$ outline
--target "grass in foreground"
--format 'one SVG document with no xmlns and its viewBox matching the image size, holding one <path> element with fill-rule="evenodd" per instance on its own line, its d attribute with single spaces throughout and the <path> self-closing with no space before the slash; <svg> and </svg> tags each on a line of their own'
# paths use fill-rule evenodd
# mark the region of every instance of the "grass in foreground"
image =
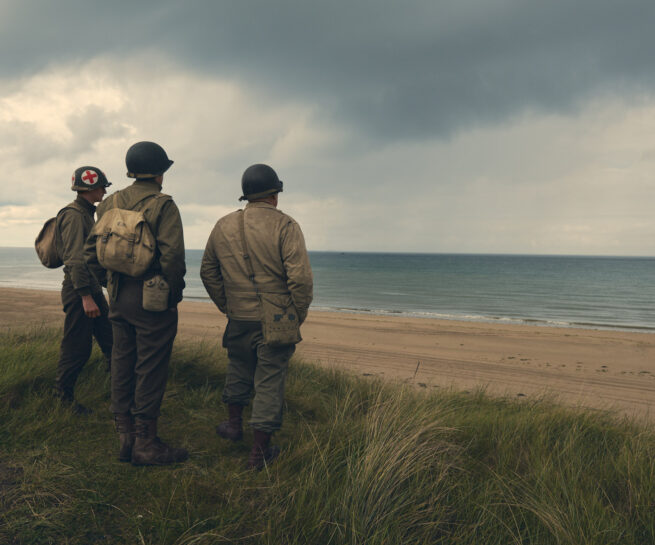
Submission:
<svg viewBox="0 0 655 545">
<path fill-rule="evenodd" d="M 319 544 L 441 543 L 446 544 L 655 544 L 655 435 L 652 430 L 604 414 L 573 411 L 542 401 L 520 402 L 447 392 L 428 392 L 354 376 L 294 361 L 288 379 L 285 423 L 275 442 L 284 449 L 277 463 L 259 474 L 243 470 L 251 436 L 237 446 L 216 437 L 214 427 L 225 415 L 220 399 L 225 370 L 225 354 L 216 346 L 177 343 L 160 425 L 161 437 L 191 450 L 190 462 L 175 467 L 137 468 L 116 461 L 117 442 L 108 408 L 110 383 L 97 351 L 79 381 L 79 398 L 96 411 L 91 417 L 75 417 L 56 404 L 49 395 L 58 354 L 59 332 L 37 331 L 26 334 L 0 334 L 0 544 L 208 544 L 212 543 Z"/>
</svg>

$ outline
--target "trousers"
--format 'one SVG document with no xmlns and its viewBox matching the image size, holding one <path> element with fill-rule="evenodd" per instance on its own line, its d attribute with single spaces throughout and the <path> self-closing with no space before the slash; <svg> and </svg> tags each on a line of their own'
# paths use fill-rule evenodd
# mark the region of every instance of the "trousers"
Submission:
<svg viewBox="0 0 655 545">
<path fill-rule="evenodd" d="M 228 351 L 228 369 L 222 399 L 227 404 L 248 405 L 253 391 L 254 395 L 251 417 L 248 424 L 254 429 L 272 434 L 281 427 L 285 384 L 289 361 L 295 350 L 295 345 L 287 345 L 280 347 L 271 347 L 264 343 L 261 322 L 229 320 L 223 338 L 223 345 Z"/>
<path fill-rule="evenodd" d="M 177 332 L 178 316 L 177 309 L 173 308 L 160 312 L 145 311 L 142 307 L 142 296 L 143 280 L 124 276 L 120 278 L 117 298 L 111 305 L 109 315 L 114 335 L 114 349 L 112 353 L 111 398 L 111 411 L 115 414 L 131 413 L 135 418 L 154 419 L 158 417 L 167 382 L 169 364 L 175 337 Z"/>
<path fill-rule="evenodd" d="M 82 370 L 91 355 L 93 338 L 95 338 L 106 359 L 110 361 L 112 350 L 112 328 L 108 319 L 108 305 L 101 291 L 91 295 L 99 308 L 101 315 L 96 318 L 88 318 L 84 311 L 81 297 L 71 285 L 64 284 L 61 293 L 63 308 L 65 314 L 64 331 L 60 349 L 60 357 L 57 368 L 56 379 L 56 389 L 59 395 L 68 399 L 72 399 L 75 385 Z"/>
</svg>

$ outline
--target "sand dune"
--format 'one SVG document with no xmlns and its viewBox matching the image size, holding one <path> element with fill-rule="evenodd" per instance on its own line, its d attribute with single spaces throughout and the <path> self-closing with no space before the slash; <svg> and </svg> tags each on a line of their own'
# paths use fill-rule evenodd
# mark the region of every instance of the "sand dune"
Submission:
<svg viewBox="0 0 655 545">
<path fill-rule="evenodd" d="M 304 340 L 298 347 L 298 355 L 306 360 L 328 365 L 342 366 L 360 375 L 375 376 L 410 382 L 421 388 L 455 388 L 469 390 L 484 386 L 489 393 L 529 399 L 545 393 L 554 396 L 563 403 L 599 409 L 613 409 L 641 417 L 655 418 L 655 334 L 628 332 L 462 322 L 311 311 L 302 331 Z M 36 324 L 60 326 L 63 321 L 59 292 L 0 288 L 0 327 L 14 329 Z M 185 301 L 180 306 L 180 337 L 217 343 L 220 339 L 227 321 L 211 303 Z"/>
</svg>

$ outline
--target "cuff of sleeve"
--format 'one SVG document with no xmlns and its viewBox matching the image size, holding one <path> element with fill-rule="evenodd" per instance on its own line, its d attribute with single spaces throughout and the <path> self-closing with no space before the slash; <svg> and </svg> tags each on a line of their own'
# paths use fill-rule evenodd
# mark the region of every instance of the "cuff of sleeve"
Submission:
<svg viewBox="0 0 655 545">
<path fill-rule="evenodd" d="M 89 287 L 82 287 L 84 288 L 80 288 L 76 289 L 77 294 L 81 297 L 88 295 L 91 295 L 91 291 Z"/>
<path fill-rule="evenodd" d="M 169 308 L 173 308 L 177 306 L 178 303 L 182 301 L 183 297 L 182 290 L 174 290 L 172 288 L 169 297 Z"/>
<path fill-rule="evenodd" d="M 302 325 L 306 319 L 308 314 L 308 309 L 297 309 L 299 321 Z"/>
</svg>

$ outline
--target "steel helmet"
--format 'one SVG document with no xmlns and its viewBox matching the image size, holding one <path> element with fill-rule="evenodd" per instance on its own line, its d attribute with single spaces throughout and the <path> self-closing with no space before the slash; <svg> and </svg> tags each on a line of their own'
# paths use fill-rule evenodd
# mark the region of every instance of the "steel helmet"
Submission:
<svg viewBox="0 0 655 545">
<path fill-rule="evenodd" d="M 75 191 L 90 191 L 100 187 L 108 187 L 112 185 L 107 179 L 104 173 L 96 167 L 92 166 L 82 166 L 75 170 L 72 176 L 72 185 L 71 189 Z"/>
<path fill-rule="evenodd" d="M 252 200 L 266 197 L 273 194 L 283 191 L 283 182 L 280 181 L 276 173 L 270 166 L 263 164 L 254 164 L 246 169 L 242 177 L 241 183 L 243 195 L 238 200 Z"/>
<path fill-rule="evenodd" d="M 174 162 L 168 158 L 166 153 L 162 147 L 154 142 L 144 141 L 135 144 L 130 147 L 127 152 L 126 157 L 127 176 L 132 178 L 145 179 L 157 177 L 167 171 Z"/>
</svg>

